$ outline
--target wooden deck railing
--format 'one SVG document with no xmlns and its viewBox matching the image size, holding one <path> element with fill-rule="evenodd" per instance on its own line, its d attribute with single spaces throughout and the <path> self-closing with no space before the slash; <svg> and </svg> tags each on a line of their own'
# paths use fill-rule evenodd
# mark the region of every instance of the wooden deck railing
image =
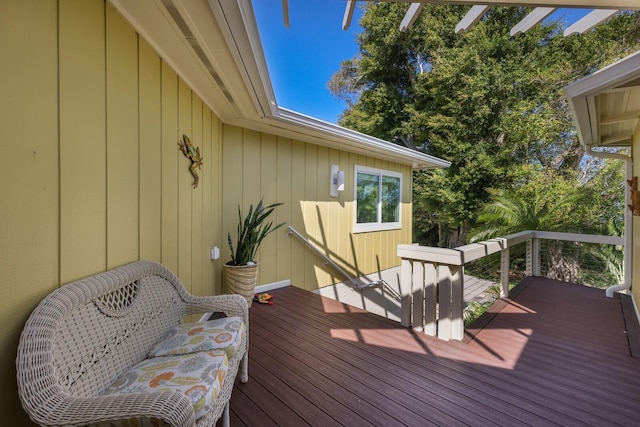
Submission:
<svg viewBox="0 0 640 427">
<path fill-rule="evenodd" d="M 540 241 L 544 239 L 588 243 L 619 245 L 625 245 L 624 237 L 536 231 L 525 231 L 502 237 L 450 249 L 412 245 L 398 245 L 397 254 L 402 259 L 401 280 L 402 297 L 401 302 L 401 323 L 406 326 L 444 340 L 462 340 L 464 335 L 464 322 L 463 318 L 464 264 L 499 252 L 501 256 L 500 281 L 501 297 L 507 297 L 509 288 L 509 266 L 511 249 L 520 244 L 526 244 L 526 276 L 540 276 Z"/>
</svg>

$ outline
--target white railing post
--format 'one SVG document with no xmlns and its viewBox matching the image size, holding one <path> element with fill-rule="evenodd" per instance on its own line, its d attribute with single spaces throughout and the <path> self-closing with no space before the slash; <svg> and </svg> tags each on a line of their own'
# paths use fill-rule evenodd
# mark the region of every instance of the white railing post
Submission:
<svg viewBox="0 0 640 427">
<path fill-rule="evenodd" d="M 507 248 L 501 250 L 501 272 L 500 276 L 501 280 L 501 286 L 500 297 L 504 298 L 508 297 L 509 293 L 509 278 L 510 256 L 510 250 L 507 246 Z"/>
<path fill-rule="evenodd" d="M 411 290 L 412 310 L 411 323 L 414 330 L 422 332 L 424 324 L 424 266 L 422 262 L 418 261 L 413 261 L 412 270 L 413 270 L 412 277 Z"/>
<path fill-rule="evenodd" d="M 449 265 L 438 265 L 438 299 L 439 305 L 438 334 L 438 338 L 447 341 L 451 339 L 451 308 L 452 296 L 452 273 Z"/>
<path fill-rule="evenodd" d="M 400 320 L 402 325 L 406 327 L 412 326 L 411 323 L 412 304 L 411 295 L 412 286 L 411 282 L 412 278 L 412 271 L 411 260 L 403 258 L 401 262 L 400 288 L 401 294 L 401 299 Z"/>
<path fill-rule="evenodd" d="M 424 308 L 424 333 L 430 336 L 437 336 L 437 271 L 436 266 L 432 263 L 425 263 L 425 269 Z"/>
<path fill-rule="evenodd" d="M 532 241 L 532 267 L 531 276 L 540 276 L 540 239 L 534 238 Z"/>
<path fill-rule="evenodd" d="M 450 314 L 451 318 L 451 339 L 456 340 L 462 340 L 464 336 L 464 324 L 463 313 L 464 307 L 463 292 L 464 284 L 463 280 L 464 266 L 452 266 L 451 271 L 452 274 L 451 279 L 451 310 Z"/>
</svg>

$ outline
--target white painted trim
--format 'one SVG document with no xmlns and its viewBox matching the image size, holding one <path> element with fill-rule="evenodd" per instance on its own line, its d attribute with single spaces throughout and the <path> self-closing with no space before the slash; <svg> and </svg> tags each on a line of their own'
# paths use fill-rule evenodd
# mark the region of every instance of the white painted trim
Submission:
<svg viewBox="0 0 640 427">
<path fill-rule="evenodd" d="M 583 78 L 565 87 L 564 90 L 569 98 L 594 95 L 600 92 L 620 85 L 635 79 L 640 75 L 640 50 L 608 66 L 603 68 L 589 76 Z"/>
<path fill-rule="evenodd" d="M 403 175 L 398 172 L 364 166 L 355 164 L 354 167 L 354 187 L 353 191 L 354 197 L 353 210 L 354 208 L 353 223 L 353 233 L 357 233 L 381 231 L 394 230 L 402 228 L 402 207 L 403 201 L 402 197 L 403 191 Z M 382 208 L 381 204 L 382 194 L 379 195 L 377 206 L 377 221 L 372 223 L 358 223 L 357 212 L 358 208 L 357 203 L 357 181 L 358 173 L 365 173 L 380 176 L 379 188 L 381 193 L 382 189 L 382 177 L 386 176 L 399 179 L 400 183 L 400 188 L 398 208 L 398 215 L 399 221 L 393 222 L 382 222 Z"/>
<path fill-rule="evenodd" d="M 355 131 L 332 124 L 310 116 L 280 107 L 276 107 L 273 111 L 273 119 L 277 120 L 286 125 L 295 125 L 302 129 L 306 128 L 331 138 L 338 138 L 343 141 L 344 147 L 349 147 L 348 150 L 358 147 L 365 150 L 369 153 L 384 154 L 393 158 L 386 157 L 387 160 L 401 159 L 405 164 L 410 162 L 415 169 L 445 168 L 450 166 L 451 162 L 432 156 Z"/>
<path fill-rule="evenodd" d="M 289 286 L 291 286 L 291 281 L 288 279 L 282 281 L 274 282 L 267 284 L 256 286 L 255 291 L 255 293 L 261 293 L 270 291 L 276 289 L 283 288 Z"/>
</svg>

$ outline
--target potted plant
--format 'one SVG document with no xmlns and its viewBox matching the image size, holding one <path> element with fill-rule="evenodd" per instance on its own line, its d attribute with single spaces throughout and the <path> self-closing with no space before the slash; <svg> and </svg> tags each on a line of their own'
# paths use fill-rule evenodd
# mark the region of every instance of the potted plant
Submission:
<svg viewBox="0 0 640 427">
<path fill-rule="evenodd" d="M 250 307 L 253 300 L 257 279 L 257 269 L 258 265 L 255 259 L 260 245 L 267 235 L 284 225 L 284 222 L 273 227 L 273 222 L 267 222 L 267 218 L 273 213 L 274 209 L 283 203 L 275 203 L 264 207 L 262 198 L 255 208 L 251 204 L 247 215 L 243 218 L 240 206 L 238 208 L 237 240 L 234 246 L 230 232 L 228 232 L 228 244 L 231 254 L 231 260 L 224 265 L 224 275 L 227 288 L 232 292 L 244 296 Z"/>
</svg>

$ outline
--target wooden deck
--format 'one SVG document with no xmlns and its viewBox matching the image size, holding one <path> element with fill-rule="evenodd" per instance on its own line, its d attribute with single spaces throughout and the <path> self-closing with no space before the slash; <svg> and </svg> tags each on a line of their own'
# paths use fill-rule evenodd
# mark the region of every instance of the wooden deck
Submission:
<svg viewBox="0 0 640 427">
<path fill-rule="evenodd" d="M 639 425 L 637 410 L 640 406 L 640 361 L 630 356 L 619 299 L 606 299 L 604 291 L 543 279 L 534 279 L 512 300 L 507 300 L 482 330 L 470 330 L 467 342 L 443 342 L 403 328 L 394 322 L 293 287 L 272 291 L 274 305 L 254 304 L 250 311 L 250 378 L 248 383 L 236 385 L 231 401 L 231 426 L 374 425 L 384 426 L 471 425 L 563 425 L 626 426 Z"/>
</svg>

